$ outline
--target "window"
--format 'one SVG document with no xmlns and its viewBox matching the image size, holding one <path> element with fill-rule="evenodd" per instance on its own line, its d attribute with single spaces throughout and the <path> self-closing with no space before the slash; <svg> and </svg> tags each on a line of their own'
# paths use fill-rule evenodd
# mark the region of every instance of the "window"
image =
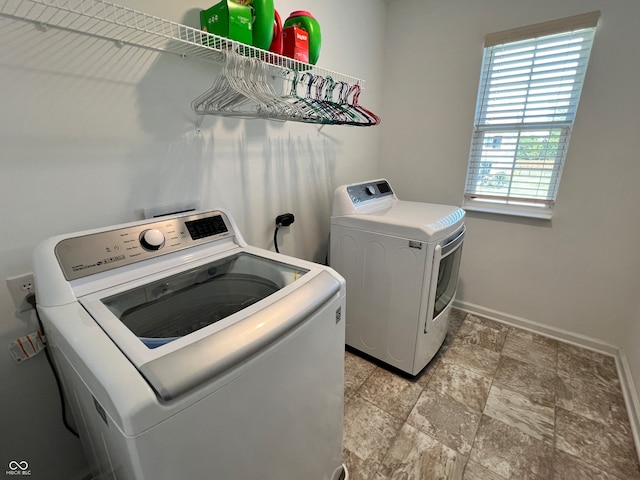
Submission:
<svg viewBox="0 0 640 480">
<path fill-rule="evenodd" d="M 465 191 L 464 208 L 469 209 L 546 218 L 550 218 L 556 197 L 586 71 L 595 29 L 600 12 L 581 15 L 493 34 L 486 37 Z"/>
</svg>

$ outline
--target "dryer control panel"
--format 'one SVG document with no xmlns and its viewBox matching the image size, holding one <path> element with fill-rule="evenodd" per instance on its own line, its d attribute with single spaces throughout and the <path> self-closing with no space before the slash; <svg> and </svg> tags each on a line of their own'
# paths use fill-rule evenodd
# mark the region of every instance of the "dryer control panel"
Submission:
<svg viewBox="0 0 640 480">
<path fill-rule="evenodd" d="M 394 195 L 390 185 L 386 180 L 381 180 L 354 185 L 347 186 L 347 191 L 350 199 L 356 206 L 365 202 Z"/>
<path fill-rule="evenodd" d="M 219 241 L 235 236 L 231 224 L 223 211 L 214 211 L 178 217 L 169 217 L 151 222 L 142 222 L 138 224 L 64 239 L 55 246 L 55 253 L 66 279 L 73 280 L 170 253 L 210 242 Z"/>
</svg>

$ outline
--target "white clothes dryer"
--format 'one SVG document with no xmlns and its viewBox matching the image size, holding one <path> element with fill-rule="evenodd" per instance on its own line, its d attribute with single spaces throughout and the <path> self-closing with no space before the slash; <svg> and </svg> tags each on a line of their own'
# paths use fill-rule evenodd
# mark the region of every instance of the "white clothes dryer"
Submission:
<svg viewBox="0 0 640 480">
<path fill-rule="evenodd" d="M 342 452 L 345 280 L 330 268 L 247 245 L 229 213 L 221 210 L 176 215 L 50 238 L 39 245 L 34 254 L 37 309 L 94 478 L 118 480 L 171 480 L 180 479 L 261 480 L 339 479 L 343 475 Z"/>
<path fill-rule="evenodd" d="M 437 353 L 447 335 L 450 308 L 455 297 L 465 229 L 463 210 L 457 207 L 399 200 L 387 180 L 381 179 L 362 183 L 340 186 L 335 191 L 331 225 L 329 264 L 347 280 L 347 301 L 346 344 L 412 375 L 417 375 Z"/>
</svg>

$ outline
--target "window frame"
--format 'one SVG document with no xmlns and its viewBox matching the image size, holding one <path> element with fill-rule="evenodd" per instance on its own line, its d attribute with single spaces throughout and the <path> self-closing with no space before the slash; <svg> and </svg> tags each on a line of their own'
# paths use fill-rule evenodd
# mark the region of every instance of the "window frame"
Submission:
<svg viewBox="0 0 640 480">
<path fill-rule="evenodd" d="M 596 11 L 487 35 L 485 39 L 481 75 L 478 90 L 475 116 L 464 190 L 463 209 L 468 210 L 547 219 L 552 217 L 574 121 L 578 106 L 600 12 Z M 520 44 L 533 49 L 528 52 L 538 52 L 537 48 L 546 47 L 556 37 L 565 38 L 573 34 L 587 37 L 579 44 L 585 51 L 579 51 L 579 65 L 571 78 L 579 81 L 578 87 L 565 88 L 568 109 L 561 110 L 559 106 L 552 106 L 548 111 L 541 108 L 529 118 L 530 102 L 539 101 L 530 88 L 539 57 L 530 54 L 529 72 L 529 80 L 524 80 L 521 84 L 528 84 L 525 94 L 519 94 L 523 99 L 523 106 L 517 106 L 515 101 L 507 98 L 502 116 L 494 95 L 490 98 L 488 90 L 501 72 L 498 52 L 512 49 Z M 527 192 L 530 186 L 545 187 L 551 192 L 544 195 L 538 192 L 522 197 L 512 193 L 512 184 L 520 182 L 520 192 Z M 554 94 L 560 95 L 560 82 L 556 82 Z M 494 117 L 487 121 L 487 112 L 493 112 Z M 521 163 L 527 159 L 531 160 L 528 165 Z M 486 163 L 490 170 L 484 173 Z M 505 171 L 500 171 L 500 165 L 505 167 Z M 498 194 L 492 195 L 492 189 Z"/>
</svg>

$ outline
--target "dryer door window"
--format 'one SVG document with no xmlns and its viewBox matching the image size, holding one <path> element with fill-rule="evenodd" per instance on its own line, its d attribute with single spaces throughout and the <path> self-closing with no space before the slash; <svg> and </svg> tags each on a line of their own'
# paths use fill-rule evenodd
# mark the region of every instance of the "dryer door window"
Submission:
<svg viewBox="0 0 640 480">
<path fill-rule="evenodd" d="M 432 319 L 436 319 L 447 307 L 454 299 L 457 287 L 464 235 L 465 233 L 463 228 L 462 232 L 457 234 L 455 238 L 449 240 L 442 246 L 440 259 L 438 267 L 433 313 Z"/>
<path fill-rule="evenodd" d="M 438 274 L 434 307 L 433 318 L 435 318 L 450 304 L 454 297 L 456 291 L 462 248 L 460 248 L 454 253 L 446 257 L 441 259 Z"/>
<path fill-rule="evenodd" d="M 149 348 L 155 348 L 221 320 L 269 296 L 304 275 L 307 271 L 284 264 L 248 254 L 240 253 L 122 293 L 103 299 L 102 303 Z"/>
</svg>

